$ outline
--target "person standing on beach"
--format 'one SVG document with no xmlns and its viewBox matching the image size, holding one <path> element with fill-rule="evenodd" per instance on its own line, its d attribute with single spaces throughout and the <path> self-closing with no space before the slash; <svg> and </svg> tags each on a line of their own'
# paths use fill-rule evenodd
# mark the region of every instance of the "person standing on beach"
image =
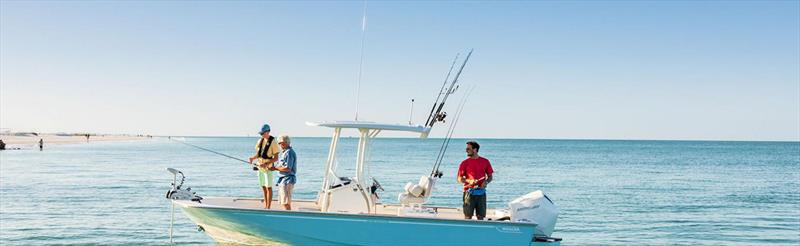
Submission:
<svg viewBox="0 0 800 246">
<path fill-rule="evenodd" d="M 41 152 L 43 149 L 43 140 L 41 137 L 39 141 L 39 146 Z"/>
<path fill-rule="evenodd" d="M 249 158 L 249 162 L 257 161 L 258 166 L 257 170 L 260 185 L 264 194 L 264 202 L 266 210 L 270 208 L 273 194 L 272 187 L 274 185 L 272 169 L 273 163 L 278 160 L 279 149 L 278 144 L 274 143 L 274 137 L 270 136 L 270 127 L 268 124 L 264 124 L 259 132 L 261 136 L 255 147 L 256 152 L 255 155 Z"/>
<path fill-rule="evenodd" d="M 286 210 L 291 210 L 291 200 L 293 187 L 296 182 L 296 178 L 295 175 L 297 170 L 296 165 L 297 159 L 295 151 L 291 147 L 291 142 L 289 136 L 283 135 L 278 138 L 278 143 L 282 149 L 279 156 L 279 160 L 273 169 L 279 172 L 278 175 L 278 180 L 279 200 Z"/>
<path fill-rule="evenodd" d="M 465 219 L 472 219 L 474 213 L 478 220 L 483 220 L 486 215 L 486 187 L 492 180 L 493 169 L 488 159 L 481 157 L 478 153 L 480 146 L 477 142 L 473 141 L 466 142 L 466 151 L 468 158 L 462 161 L 457 172 L 457 181 L 463 184 L 464 188 L 463 195 L 463 210 Z"/>
</svg>

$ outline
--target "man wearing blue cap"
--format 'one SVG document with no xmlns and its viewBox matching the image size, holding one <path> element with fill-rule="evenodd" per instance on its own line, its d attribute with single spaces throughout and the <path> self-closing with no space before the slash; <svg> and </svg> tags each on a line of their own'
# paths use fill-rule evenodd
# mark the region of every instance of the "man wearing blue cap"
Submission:
<svg viewBox="0 0 800 246">
<path fill-rule="evenodd" d="M 261 136 L 255 147 L 256 153 L 255 155 L 249 158 L 250 163 L 257 160 L 258 168 L 259 185 L 263 188 L 265 208 L 268 209 L 271 207 L 272 195 L 272 186 L 274 186 L 273 175 L 272 168 L 273 170 L 273 163 L 278 160 L 278 155 L 280 152 L 278 144 L 274 143 L 274 137 L 270 136 L 270 127 L 268 124 L 264 124 L 259 132 Z"/>
</svg>

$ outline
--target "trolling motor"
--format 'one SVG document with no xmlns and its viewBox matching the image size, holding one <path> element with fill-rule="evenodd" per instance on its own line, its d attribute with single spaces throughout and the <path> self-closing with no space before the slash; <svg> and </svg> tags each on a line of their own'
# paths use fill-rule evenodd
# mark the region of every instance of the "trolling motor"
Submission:
<svg viewBox="0 0 800 246">
<path fill-rule="evenodd" d="M 197 195 L 196 192 L 191 191 L 191 187 L 184 190 L 180 187 L 184 184 L 185 178 L 184 174 L 180 171 L 176 169 L 171 168 L 167 168 L 168 171 L 173 174 L 173 182 L 171 183 L 172 189 L 166 193 L 166 198 L 173 200 L 189 200 L 193 201 L 200 202 L 203 198 Z M 179 185 L 177 182 L 177 175 L 180 174 L 181 178 Z"/>
<path fill-rule="evenodd" d="M 173 181 L 171 184 L 172 188 L 166 193 L 166 198 L 172 200 L 188 200 L 195 201 L 200 203 L 203 198 L 199 196 L 189 188 L 185 190 L 181 188 L 184 183 L 185 179 L 184 174 L 180 171 L 176 169 L 172 168 L 167 168 L 168 171 L 173 174 Z M 171 201 L 171 214 L 169 236 L 169 244 L 171 245 L 173 242 L 174 213 L 175 208 L 175 204 Z M 179 185 L 177 182 L 177 175 L 180 174 L 181 178 Z"/>
</svg>

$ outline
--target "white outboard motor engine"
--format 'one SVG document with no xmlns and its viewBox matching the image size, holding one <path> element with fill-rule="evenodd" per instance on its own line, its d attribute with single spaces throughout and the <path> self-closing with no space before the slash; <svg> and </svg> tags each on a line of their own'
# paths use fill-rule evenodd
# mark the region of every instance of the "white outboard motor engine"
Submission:
<svg viewBox="0 0 800 246">
<path fill-rule="evenodd" d="M 537 223 L 534 234 L 535 237 L 550 237 L 554 230 L 558 213 L 558 208 L 540 189 L 515 199 L 509 203 L 511 221 L 525 223 Z"/>
</svg>

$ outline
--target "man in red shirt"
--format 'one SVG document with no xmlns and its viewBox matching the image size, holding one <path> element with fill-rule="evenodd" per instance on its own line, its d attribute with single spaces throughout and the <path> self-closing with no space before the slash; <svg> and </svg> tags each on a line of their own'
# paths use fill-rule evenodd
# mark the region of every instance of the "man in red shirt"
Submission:
<svg viewBox="0 0 800 246">
<path fill-rule="evenodd" d="M 474 141 L 470 141 L 466 143 L 466 151 L 468 158 L 461 162 L 457 175 L 457 182 L 464 184 L 463 203 L 463 211 L 466 219 L 471 219 L 475 213 L 478 220 L 483 220 L 486 215 L 486 187 L 492 180 L 492 176 L 493 170 L 489 160 L 478 155 L 480 145 Z"/>
</svg>

